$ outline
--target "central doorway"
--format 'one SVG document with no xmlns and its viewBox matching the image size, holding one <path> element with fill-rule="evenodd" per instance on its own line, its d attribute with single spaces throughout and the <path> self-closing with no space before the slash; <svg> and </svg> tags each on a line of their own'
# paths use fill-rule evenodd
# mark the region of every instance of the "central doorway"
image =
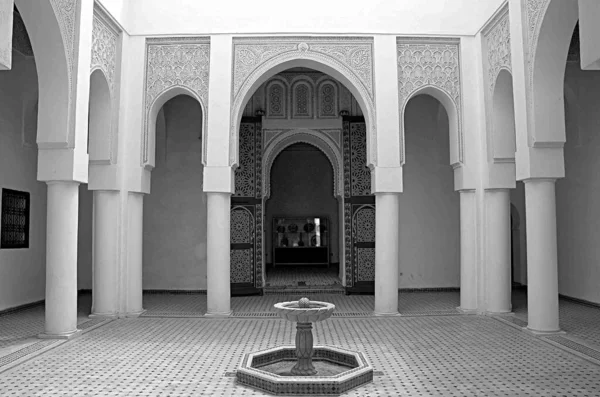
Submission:
<svg viewBox="0 0 600 397">
<path fill-rule="evenodd" d="M 266 288 L 342 288 L 342 282 L 339 276 L 340 251 L 339 242 L 339 203 L 334 194 L 334 172 L 330 161 L 320 149 L 307 143 L 294 143 L 280 152 L 275 159 L 271 171 L 271 195 L 265 203 L 266 227 L 265 239 L 267 259 Z"/>
</svg>

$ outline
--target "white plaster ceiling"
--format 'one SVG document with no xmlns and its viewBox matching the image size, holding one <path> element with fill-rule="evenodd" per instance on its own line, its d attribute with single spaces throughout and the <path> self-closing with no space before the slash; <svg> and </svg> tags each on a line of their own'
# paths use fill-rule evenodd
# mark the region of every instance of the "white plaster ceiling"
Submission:
<svg viewBox="0 0 600 397">
<path fill-rule="evenodd" d="M 506 0 L 305 0 L 298 2 L 279 0 L 110 0 L 99 0 L 131 35 L 224 34 L 311 34 L 315 33 L 332 34 L 383 34 L 406 35 L 474 35 Z"/>
</svg>

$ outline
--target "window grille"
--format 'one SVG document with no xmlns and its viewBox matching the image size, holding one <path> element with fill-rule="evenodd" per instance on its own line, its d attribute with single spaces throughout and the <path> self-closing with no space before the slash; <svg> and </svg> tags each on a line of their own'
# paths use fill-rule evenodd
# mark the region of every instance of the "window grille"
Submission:
<svg viewBox="0 0 600 397">
<path fill-rule="evenodd" d="M 29 227 L 30 205 L 30 193 L 6 189 L 2 189 L 2 213 L 0 231 L 0 248 L 29 248 Z"/>
</svg>

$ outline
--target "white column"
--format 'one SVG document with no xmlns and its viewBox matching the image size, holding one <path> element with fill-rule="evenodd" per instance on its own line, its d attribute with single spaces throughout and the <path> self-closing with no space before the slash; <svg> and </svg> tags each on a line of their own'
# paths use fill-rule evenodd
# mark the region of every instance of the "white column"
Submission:
<svg viewBox="0 0 600 397">
<path fill-rule="evenodd" d="M 110 317 L 116 317 L 118 310 L 118 259 L 118 250 L 120 199 L 118 191 L 95 190 L 93 194 L 93 272 L 92 307 L 91 316 Z"/>
<path fill-rule="evenodd" d="M 212 192 L 207 192 L 207 222 L 208 226 L 207 235 L 207 311 L 206 316 L 211 316 L 218 317 L 231 315 L 230 296 L 230 193 Z"/>
<path fill-rule="evenodd" d="M 476 195 L 474 190 L 461 190 L 460 193 L 460 305 L 459 310 L 470 312 L 477 310 L 477 235 L 476 212 Z"/>
<path fill-rule="evenodd" d="M 138 316 L 144 312 L 143 305 L 142 265 L 143 251 L 143 194 L 130 192 L 128 196 L 128 201 L 127 248 L 127 259 L 126 284 L 127 288 L 126 292 L 126 317 L 134 317 Z"/>
<path fill-rule="evenodd" d="M 511 273 L 511 253 L 510 242 L 511 238 L 510 217 L 510 194 L 508 189 L 497 189 L 495 190 L 487 190 L 485 195 L 486 205 L 486 222 L 487 246 L 486 255 L 487 261 L 486 266 L 488 271 L 486 276 L 487 284 L 487 311 L 493 313 L 506 313 L 511 311 L 511 292 L 512 288 Z"/>
<path fill-rule="evenodd" d="M 46 289 L 45 312 L 45 331 L 39 338 L 46 338 L 67 339 L 78 332 L 77 327 L 77 249 L 78 227 L 78 189 L 79 183 L 70 181 L 49 181 L 47 191 L 47 228 L 46 251 Z"/>
<path fill-rule="evenodd" d="M 555 179 L 529 179 L 524 181 L 525 185 L 527 234 L 528 286 L 527 290 L 528 300 L 528 329 L 537 332 L 559 332 L 558 281 L 557 254 L 556 210 Z"/>
<path fill-rule="evenodd" d="M 376 231 L 375 254 L 375 315 L 398 315 L 398 291 L 399 231 L 399 193 L 376 193 Z"/>
</svg>

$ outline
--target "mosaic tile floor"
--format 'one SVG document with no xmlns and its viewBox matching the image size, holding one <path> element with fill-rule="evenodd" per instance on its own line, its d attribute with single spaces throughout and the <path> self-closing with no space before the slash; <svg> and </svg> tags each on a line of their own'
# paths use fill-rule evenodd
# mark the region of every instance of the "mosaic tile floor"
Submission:
<svg viewBox="0 0 600 397">
<path fill-rule="evenodd" d="M 293 343 L 295 332 L 293 325 L 277 318 L 245 318 L 211 319 L 200 317 L 206 310 L 206 295 L 145 294 L 144 305 L 149 313 L 200 313 L 197 318 L 147 317 L 117 320 L 104 323 L 75 339 L 46 347 L 38 355 L 22 358 L 15 368 L 3 367 L 3 350 L 5 362 L 12 355 L 5 352 L 24 351 L 23 341 L 40 342 L 35 337 L 43 328 L 43 306 L 0 317 L 0 396 L 240 396 L 263 395 L 257 391 L 235 384 L 234 372 L 244 352 Z M 459 292 L 407 292 L 399 294 L 400 317 L 387 318 L 340 316 L 315 325 L 315 343 L 336 345 L 366 352 L 377 373 L 373 384 L 346 394 L 354 396 L 600 396 L 600 366 L 489 316 L 459 315 L 455 310 L 459 299 Z M 560 299 L 561 326 L 568 334 L 595 344 L 600 326 L 600 309 Z M 334 294 L 310 297 L 335 303 L 340 314 L 370 313 L 374 305 L 373 296 L 347 296 Z M 298 299 L 297 296 L 232 297 L 232 307 L 237 314 L 268 313 L 275 301 Z M 526 318 L 526 291 L 516 291 L 513 295 L 515 317 Z M 86 318 L 91 302 L 89 295 L 80 297 L 78 319 L 85 328 L 93 321 Z"/>
<path fill-rule="evenodd" d="M 364 352 L 380 375 L 375 377 L 374 383 L 345 394 L 355 396 L 600 396 L 600 367 L 556 348 L 532 336 L 485 316 L 431 316 L 357 319 L 331 319 L 314 326 L 315 343 L 339 345 Z M 44 353 L 0 375 L 0 396 L 240 396 L 263 395 L 257 391 L 237 385 L 232 376 L 244 352 L 293 343 L 294 333 L 292 324 L 280 319 L 202 319 L 141 318 L 114 321 Z"/>
</svg>

